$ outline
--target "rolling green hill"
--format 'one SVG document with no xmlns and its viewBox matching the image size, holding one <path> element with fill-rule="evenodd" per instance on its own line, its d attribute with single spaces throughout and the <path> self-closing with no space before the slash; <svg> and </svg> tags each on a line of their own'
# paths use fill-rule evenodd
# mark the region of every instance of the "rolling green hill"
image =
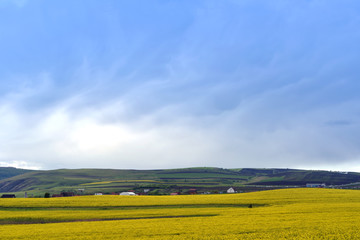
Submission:
<svg viewBox="0 0 360 240">
<path fill-rule="evenodd" d="M 23 174 L 0 180 L 0 192 L 22 192 L 27 191 L 36 194 L 41 194 L 45 192 L 56 193 L 63 191 L 81 192 L 83 194 L 92 194 L 95 192 L 100 192 L 109 193 L 133 190 L 139 193 L 162 194 L 173 192 L 187 193 L 191 189 L 196 189 L 203 192 L 219 192 L 224 191 L 231 186 L 236 188 L 239 191 L 249 191 L 278 188 L 286 186 L 304 186 L 308 183 L 324 183 L 328 185 L 336 185 L 360 182 L 360 173 L 351 172 L 347 173 L 324 171 L 298 170 L 296 169 L 259 169 L 247 168 L 237 169 L 207 168 L 192 168 L 157 170 L 126 170 L 104 169 L 65 169 L 42 171 L 30 171 L 24 170 Z"/>
<path fill-rule="evenodd" d="M 20 169 L 12 167 L 0 167 L 0 180 L 23 174 L 29 172 L 33 171 L 32 170 Z"/>
</svg>

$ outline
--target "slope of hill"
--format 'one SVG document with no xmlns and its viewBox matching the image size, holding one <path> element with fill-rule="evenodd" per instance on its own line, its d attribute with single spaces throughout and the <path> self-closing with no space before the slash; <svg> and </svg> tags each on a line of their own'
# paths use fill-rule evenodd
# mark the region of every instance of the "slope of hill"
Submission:
<svg viewBox="0 0 360 240">
<path fill-rule="evenodd" d="M 23 174 L 29 172 L 33 171 L 32 170 L 20 169 L 12 167 L 0 167 L 0 180 Z"/>
<path fill-rule="evenodd" d="M 157 170 L 126 170 L 104 169 L 65 169 L 42 171 L 32 171 L 6 179 L 0 180 L 0 192 L 15 192 L 24 191 L 57 193 L 61 191 L 76 191 L 80 189 L 86 193 L 103 192 L 107 193 L 134 190 L 140 193 L 145 191 L 151 194 L 157 194 L 173 192 L 185 192 L 195 187 L 198 191 L 209 192 L 217 192 L 224 191 L 231 186 L 235 187 L 241 191 L 250 191 L 272 187 L 277 188 L 284 186 L 304 186 L 308 183 L 324 183 L 328 185 L 336 185 L 360 182 L 360 173 L 351 172 L 347 173 L 324 171 L 320 171 L 289 169 L 254 169 L 250 168 L 236 169 L 208 168 L 192 168 Z"/>
</svg>

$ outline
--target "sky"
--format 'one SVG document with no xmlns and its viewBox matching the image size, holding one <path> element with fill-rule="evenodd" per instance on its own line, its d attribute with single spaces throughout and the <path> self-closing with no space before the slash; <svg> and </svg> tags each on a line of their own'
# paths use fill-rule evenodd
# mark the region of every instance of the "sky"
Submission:
<svg viewBox="0 0 360 240">
<path fill-rule="evenodd" d="M 291 168 L 360 171 L 360 2 L 356 0 L 256 0 L 184 0 L 180 1 L 162 0 L 0 0 L 0 165 L 34 169 L 87 168 L 148 169 L 198 167 L 245 168 Z"/>
</svg>

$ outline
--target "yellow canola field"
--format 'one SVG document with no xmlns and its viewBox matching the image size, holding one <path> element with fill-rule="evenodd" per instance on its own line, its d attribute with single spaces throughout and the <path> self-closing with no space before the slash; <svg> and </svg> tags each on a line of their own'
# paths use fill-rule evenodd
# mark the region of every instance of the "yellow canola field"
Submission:
<svg viewBox="0 0 360 240">
<path fill-rule="evenodd" d="M 0 199 L 0 220 L 4 222 L 0 227 L 0 239 L 148 239 L 335 239 L 360 239 L 360 191 L 353 190 L 307 189 L 287 189 L 250 193 L 222 195 L 170 196 L 98 196 L 45 199 Z M 29 218 L 65 221 L 75 221 L 71 222 L 37 224 L 9 224 L 5 221 L 20 219 L 34 220 Z M 258 206 L 251 208 L 245 207 L 246 204 L 264 204 L 264 206 Z M 125 219 L 134 218 L 125 220 L 117 220 L 97 221 L 103 219 Z M 15 209 L 20 207 L 27 207 L 30 209 Z M 130 208 L 125 206 L 138 206 Z"/>
<path fill-rule="evenodd" d="M 0 199 L 0 207 L 66 207 L 111 207 L 134 206 L 152 206 L 175 205 L 185 205 L 202 204 L 206 205 L 211 204 L 247 204 L 251 203 L 255 204 L 260 203 L 258 204 L 269 203 L 259 195 L 259 199 L 251 193 L 248 194 L 235 195 L 187 195 L 165 196 L 125 196 L 113 195 L 69 197 L 61 198 L 28 198 L 6 199 Z M 240 197 L 238 196 L 247 196 L 247 198 Z"/>
</svg>

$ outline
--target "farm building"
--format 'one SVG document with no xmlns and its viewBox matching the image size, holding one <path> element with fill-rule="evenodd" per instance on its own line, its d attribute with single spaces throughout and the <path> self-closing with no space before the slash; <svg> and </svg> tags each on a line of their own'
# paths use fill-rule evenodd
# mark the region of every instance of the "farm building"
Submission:
<svg viewBox="0 0 360 240">
<path fill-rule="evenodd" d="M 62 192 L 59 194 L 53 194 L 52 197 L 68 197 L 75 196 L 75 193 L 71 192 Z"/>
<path fill-rule="evenodd" d="M 137 195 L 133 192 L 122 192 L 118 195 L 129 196 L 134 196 Z"/>
<path fill-rule="evenodd" d="M 102 193 L 95 193 L 94 195 L 100 196 L 104 194 Z"/>
<path fill-rule="evenodd" d="M 231 186 L 227 191 L 227 193 L 235 193 L 235 191 Z"/>
<path fill-rule="evenodd" d="M 15 194 L 4 194 L 0 197 L 3 198 L 16 198 Z"/>
<path fill-rule="evenodd" d="M 191 194 L 197 194 L 197 189 L 189 189 L 188 193 Z"/>
<path fill-rule="evenodd" d="M 75 196 L 75 193 L 73 192 L 61 192 L 61 196 L 64 197 L 68 197 Z"/>
</svg>

